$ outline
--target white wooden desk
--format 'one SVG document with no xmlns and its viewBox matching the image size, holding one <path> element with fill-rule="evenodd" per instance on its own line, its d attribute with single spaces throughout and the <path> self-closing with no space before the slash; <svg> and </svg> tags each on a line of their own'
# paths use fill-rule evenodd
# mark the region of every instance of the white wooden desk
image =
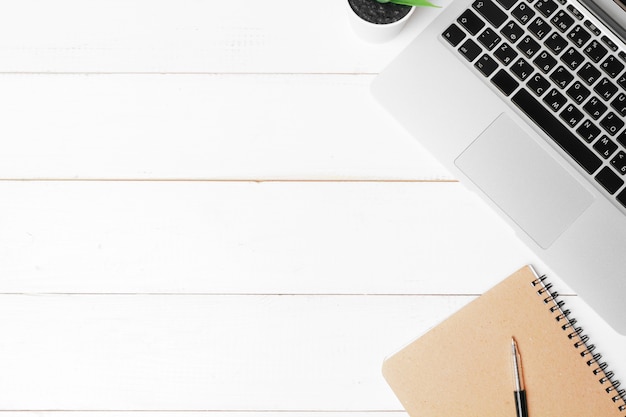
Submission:
<svg viewBox="0 0 626 417">
<path fill-rule="evenodd" d="M 549 272 L 485 206 L 459 184 L 372 101 L 367 87 L 373 78 L 435 15 L 437 10 L 420 10 L 400 37 L 385 45 L 368 45 L 355 37 L 348 26 L 342 1 L 244 0 L 24 0 L 1 3 L 0 27 L 0 416 L 175 416 L 279 416 L 348 417 L 356 413 L 382 417 L 402 415 L 401 407 L 379 374 L 382 359 L 527 262 L 535 264 L 541 272 Z M 625 339 L 615 334 L 576 297 L 567 297 L 617 372 L 626 376 Z M 553 276 L 563 293 L 569 290 Z"/>
</svg>

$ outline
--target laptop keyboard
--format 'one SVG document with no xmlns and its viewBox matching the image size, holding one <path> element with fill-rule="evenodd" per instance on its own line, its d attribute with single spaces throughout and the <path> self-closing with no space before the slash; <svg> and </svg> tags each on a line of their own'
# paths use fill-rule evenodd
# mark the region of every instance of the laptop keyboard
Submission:
<svg viewBox="0 0 626 417">
<path fill-rule="evenodd" d="M 625 126 L 626 106 L 626 54 L 584 15 L 582 10 L 564 0 L 477 0 L 441 34 L 456 50 L 460 57 L 472 63 L 476 73 L 490 82 L 509 100 L 531 119 L 610 195 L 626 208 L 626 130 Z"/>
</svg>

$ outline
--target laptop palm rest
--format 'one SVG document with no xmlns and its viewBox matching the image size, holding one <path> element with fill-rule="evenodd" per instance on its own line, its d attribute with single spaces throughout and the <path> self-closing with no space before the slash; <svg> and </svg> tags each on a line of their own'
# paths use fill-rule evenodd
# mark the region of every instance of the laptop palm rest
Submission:
<svg viewBox="0 0 626 417">
<path fill-rule="evenodd" d="M 505 213 L 541 247 L 546 249 L 594 202 L 594 197 L 510 117 L 503 112 L 455 161 L 455 165 L 497 206 Z"/>
</svg>

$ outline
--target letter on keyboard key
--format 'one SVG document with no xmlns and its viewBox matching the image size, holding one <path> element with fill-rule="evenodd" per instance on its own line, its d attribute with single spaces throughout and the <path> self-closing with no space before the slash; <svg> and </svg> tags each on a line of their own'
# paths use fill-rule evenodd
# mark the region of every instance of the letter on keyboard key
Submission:
<svg viewBox="0 0 626 417">
<path fill-rule="evenodd" d="M 626 117 L 626 94 L 622 93 L 621 93 L 611 102 L 611 106 L 623 117 Z"/>
<path fill-rule="evenodd" d="M 518 55 L 518 54 L 510 45 L 505 42 L 503 42 L 494 53 L 494 54 L 505 66 L 511 63 Z"/>
<path fill-rule="evenodd" d="M 516 7 L 511 13 L 520 23 L 524 25 L 529 22 L 532 17 L 534 17 L 535 13 L 526 2 L 520 2 Z"/>
<path fill-rule="evenodd" d="M 560 35 L 554 31 L 547 39 L 544 43 L 550 50 L 556 54 L 560 54 L 567 45 L 568 44 L 567 40 Z"/>
<path fill-rule="evenodd" d="M 586 142 L 590 143 L 597 138 L 597 137 L 601 132 L 600 128 L 596 126 L 589 120 L 585 120 L 578 128 L 576 131 L 582 139 L 583 138 Z"/>
<path fill-rule="evenodd" d="M 618 87 L 605 77 L 594 87 L 594 91 L 600 95 L 604 100 L 610 100 L 613 96 L 618 90 Z"/>
<path fill-rule="evenodd" d="M 571 133 L 567 127 L 552 114 L 526 90 L 522 88 L 512 97 L 512 101 L 550 137 L 556 143 L 576 161 L 583 169 L 589 173 L 593 173 L 599 169 L 602 164 L 601 159 L 597 156 L 582 142 Z"/>
<path fill-rule="evenodd" d="M 583 108 L 594 120 L 598 120 L 607 109 L 607 107 L 595 96 L 590 99 L 587 102 L 583 107 Z"/>
<path fill-rule="evenodd" d="M 618 149 L 618 145 L 610 139 L 604 134 L 592 147 L 605 159 L 607 159 Z"/>
<path fill-rule="evenodd" d="M 599 124 L 612 136 L 613 136 L 624 127 L 625 123 L 622 119 L 613 112 L 609 112 L 602 120 Z"/>
<path fill-rule="evenodd" d="M 549 24 L 539 17 L 538 17 L 528 26 L 528 30 L 534 34 L 540 41 L 552 30 Z"/>
<path fill-rule="evenodd" d="M 537 96 L 542 96 L 548 89 L 551 85 L 549 81 L 539 74 L 535 74 L 532 78 L 528 80 L 527 85 Z"/>
<path fill-rule="evenodd" d="M 582 83 L 576 80 L 567 90 L 567 95 L 579 105 L 583 103 L 586 98 L 590 95 L 590 91 L 585 87 L 584 87 Z"/>
</svg>

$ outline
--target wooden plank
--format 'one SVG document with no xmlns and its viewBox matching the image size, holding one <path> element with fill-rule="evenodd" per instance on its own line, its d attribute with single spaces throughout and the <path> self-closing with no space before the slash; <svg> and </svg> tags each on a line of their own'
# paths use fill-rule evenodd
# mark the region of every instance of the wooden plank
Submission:
<svg viewBox="0 0 626 417">
<path fill-rule="evenodd" d="M 377 72 L 435 17 L 440 9 L 420 9 L 402 35 L 392 42 L 382 45 L 365 43 L 356 37 L 348 25 L 346 0 L 319 0 L 312 4 L 287 0 L 222 2 L 197 0 L 57 0 L 53 2 L 42 0 L 25 0 L 7 3 L 0 18 L 0 72 L 158 72 L 179 72 L 230 73 L 234 72 L 293 73 L 348 73 Z M 443 0 L 437 4 L 446 5 L 450 0 Z"/>
<path fill-rule="evenodd" d="M 368 89 L 372 76 L 232 75 L 9 75 L 0 75 L 0 112 L 4 115 L 0 127 L 0 178 L 83 178 L 254 179 L 451 179 L 450 174 L 373 102 Z"/>
<path fill-rule="evenodd" d="M 88 411 L 65 410 L 61 411 L 2 411 L 2 415 L 6 417 L 179 417 L 182 411 Z M 355 417 L 363 415 L 364 411 L 259 411 L 184 411 L 184 416 L 195 417 Z M 365 411 L 366 414 L 371 417 L 406 417 L 405 411 L 397 411 Z"/>
<path fill-rule="evenodd" d="M 0 295 L 0 330 L 4 341 L 0 346 L 0 393 L 0 410 L 157 410 L 220 411 L 236 410 L 310 411 L 400 411 L 401 407 L 381 376 L 380 367 L 384 357 L 469 301 L 472 297 L 334 296 L 62 296 Z"/>
<path fill-rule="evenodd" d="M 90 295 L 0 295 L 0 328 L 4 341 L 0 346 L 0 365 L 3 371 L 0 380 L 0 411 L 39 410 L 213 411 L 218 412 L 263 410 L 294 413 L 313 411 L 371 412 L 376 411 L 399 412 L 402 408 L 380 375 L 381 360 L 473 299 L 468 296 L 328 296 Z M 613 335 L 614 344 L 604 345 L 598 339 L 598 350 L 614 352 L 611 367 L 621 376 L 626 362 L 620 353 L 626 345 L 626 338 Z M 612 332 L 599 325 L 568 296 L 567 304 L 574 306 L 578 318 L 606 337 Z"/>
<path fill-rule="evenodd" d="M 383 182 L 223 182 L 83 181 L 40 182 L 0 181 L 0 281 L 0 293 L 145 293 L 278 294 L 478 294 L 526 263 L 536 264 L 541 271 L 548 272 L 510 230 L 480 200 L 457 183 Z"/>
</svg>

